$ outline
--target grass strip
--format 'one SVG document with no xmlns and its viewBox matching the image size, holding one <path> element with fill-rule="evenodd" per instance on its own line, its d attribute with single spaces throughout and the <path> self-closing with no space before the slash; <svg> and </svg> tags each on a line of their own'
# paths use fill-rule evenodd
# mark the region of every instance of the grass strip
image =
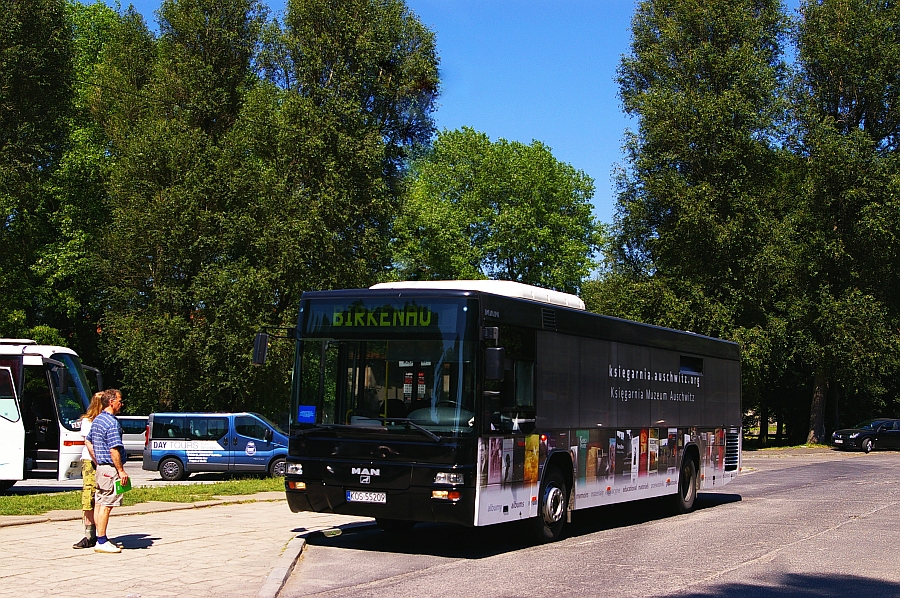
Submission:
<svg viewBox="0 0 900 598">
<path fill-rule="evenodd" d="M 207 484 L 179 484 L 151 487 L 137 487 L 123 495 L 123 507 L 152 501 L 187 503 L 209 500 L 216 496 L 245 495 L 271 491 L 284 491 L 283 478 L 256 478 L 250 477 L 228 480 Z M 81 491 L 69 491 L 67 492 L 0 496 L 0 515 L 39 515 L 56 510 L 81 510 Z"/>
</svg>

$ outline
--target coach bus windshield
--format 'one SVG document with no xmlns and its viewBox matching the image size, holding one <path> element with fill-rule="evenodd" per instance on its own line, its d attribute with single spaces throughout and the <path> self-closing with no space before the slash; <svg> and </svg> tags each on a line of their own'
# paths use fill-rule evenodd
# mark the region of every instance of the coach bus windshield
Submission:
<svg viewBox="0 0 900 598">
<path fill-rule="evenodd" d="M 52 359 L 63 363 L 68 371 L 68 383 L 66 388 L 60 388 L 59 372 L 52 370 L 52 377 L 57 388 L 57 403 L 60 422 L 67 428 L 71 430 L 77 429 L 83 413 L 87 411 L 90 401 L 92 391 L 78 357 L 70 354 L 53 354 Z"/>
<path fill-rule="evenodd" d="M 370 300 L 356 303 L 351 307 L 333 303 L 304 305 L 295 368 L 300 374 L 294 388 L 293 422 L 303 427 L 314 425 L 380 428 L 379 432 L 416 433 L 415 428 L 433 436 L 474 434 L 475 394 L 474 346 L 467 333 L 465 300 L 426 304 Z"/>
</svg>

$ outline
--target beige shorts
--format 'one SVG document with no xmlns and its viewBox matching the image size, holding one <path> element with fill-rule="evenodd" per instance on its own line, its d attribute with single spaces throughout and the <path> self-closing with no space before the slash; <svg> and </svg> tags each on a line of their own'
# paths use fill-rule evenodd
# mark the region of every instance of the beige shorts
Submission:
<svg viewBox="0 0 900 598">
<path fill-rule="evenodd" d="M 111 465 L 97 465 L 96 478 L 96 503 L 103 506 L 112 507 L 116 507 L 121 506 L 123 495 L 115 493 L 115 481 L 119 479 L 118 471 Z"/>
<path fill-rule="evenodd" d="M 83 481 L 82 502 L 82 510 L 86 511 L 94 509 L 94 495 L 96 487 L 96 477 L 95 479 L 96 468 L 91 460 L 82 460 L 82 477 Z"/>
</svg>

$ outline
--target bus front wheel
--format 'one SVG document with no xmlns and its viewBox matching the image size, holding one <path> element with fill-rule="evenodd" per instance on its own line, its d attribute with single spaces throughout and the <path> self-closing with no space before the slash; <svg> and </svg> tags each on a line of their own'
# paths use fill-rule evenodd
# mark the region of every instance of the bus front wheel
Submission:
<svg viewBox="0 0 900 598">
<path fill-rule="evenodd" d="M 693 511 L 697 492 L 697 469 L 694 460 L 687 456 L 683 461 L 678 481 L 678 490 L 675 496 L 675 509 L 677 513 L 684 514 Z"/>
<path fill-rule="evenodd" d="M 533 521 L 535 539 L 540 543 L 551 542 L 560 538 L 563 530 L 567 508 L 568 494 L 565 479 L 559 469 L 555 468 L 548 471 L 542 483 L 539 498 L 538 515 Z"/>
</svg>

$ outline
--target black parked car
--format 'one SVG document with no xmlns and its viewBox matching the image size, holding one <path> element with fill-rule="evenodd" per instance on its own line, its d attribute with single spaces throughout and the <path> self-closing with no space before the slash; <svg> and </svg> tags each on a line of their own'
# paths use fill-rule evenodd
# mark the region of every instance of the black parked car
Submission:
<svg viewBox="0 0 900 598">
<path fill-rule="evenodd" d="M 853 428 L 835 431 L 832 436 L 833 444 L 836 448 L 845 449 L 860 449 L 868 453 L 875 449 L 900 449 L 900 420 L 879 418 L 861 423 Z"/>
</svg>

